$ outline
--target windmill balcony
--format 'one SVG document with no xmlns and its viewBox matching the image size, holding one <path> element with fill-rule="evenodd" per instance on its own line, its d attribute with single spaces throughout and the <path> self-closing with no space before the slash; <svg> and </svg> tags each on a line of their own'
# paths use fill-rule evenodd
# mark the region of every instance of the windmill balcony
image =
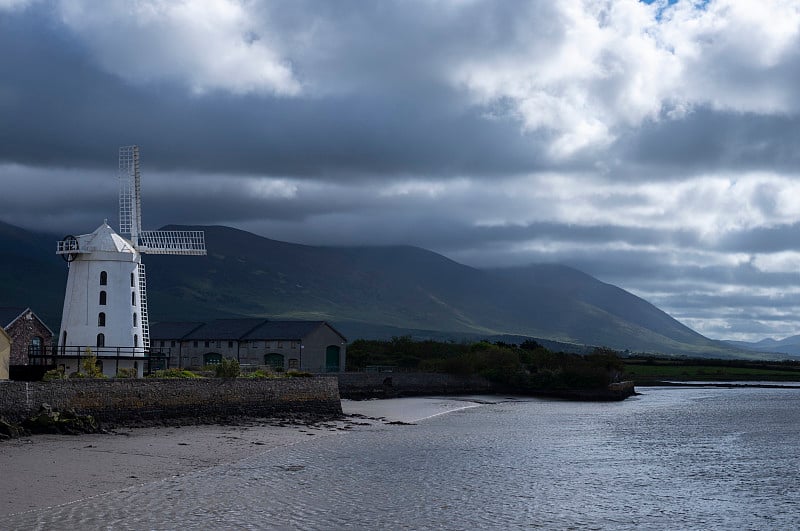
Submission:
<svg viewBox="0 0 800 531">
<path fill-rule="evenodd" d="M 84 254 L 88 251 L 79 249 L 77 240 L 63 240 L 57 242 L 57 249 L 56 254 Z"/>
<path fill-rule="evenodd" d="M 144 375 L 153 371 L 168 368 L 170 364 L 170 348 L 158 348 L 128 347 L 64 346 L 55 345 L 48 348 L 31 346 L 28 350 L 31 365 L 49 366 L 55 368 L 68 362 L 75 362 L 75 367 L 80 367 L 83 359 L 87 357 L 89 351 L 103 366 L 114 369 L 112 375 L 122 366 L 127 366 L 131 362 L 143 362 Z"/>
</svg>

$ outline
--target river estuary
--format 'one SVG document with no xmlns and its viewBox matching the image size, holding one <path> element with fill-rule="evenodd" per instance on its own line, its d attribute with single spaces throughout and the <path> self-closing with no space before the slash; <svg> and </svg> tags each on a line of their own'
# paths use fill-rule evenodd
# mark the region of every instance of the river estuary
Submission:
<svg viewBox="0 0 800 531">
<path fill-rule="evenodd" d="M 272 449 L 251 458 L 53 508 L 4 517 L 0 524 L 5 529 L 207 529 L 211 528 L 284 529 L 800 529 L 800 389 L 641 388 L 641 395 L 619 403 L 581 403 L 532 399 L 502 401 L 420 419 L 410 425 L 373 425 Z"/>
</svg>

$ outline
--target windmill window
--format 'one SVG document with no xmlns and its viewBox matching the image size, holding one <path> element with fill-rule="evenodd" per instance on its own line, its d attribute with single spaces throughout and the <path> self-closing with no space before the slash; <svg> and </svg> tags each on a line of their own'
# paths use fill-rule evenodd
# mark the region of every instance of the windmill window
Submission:
<svg viewBox="0 0 800 531">
<path fill-rule="evenodd" d="M 136 314 L 134 311 L 133 316 L 133 326 L 136 327 L 138 326 L 137 312 Z M 162 341 L 162 345 L 163 347 L 163 343 Z"/>
<path fill-rule="evenodd" d="M 97 333 L 96 345 L 98 348 L 106 346 L 105 345 L 105 337 L 103 333 L 99 333 L 98 335 Z"/>
<path fill-rule="evenodd" d="M 98 327 L 102 327 L 106 326 L 106 315 L 103 311 L 98 314 Z"/>
<path fill-rule="evenodd" d="M 176 346 L 176 341 L 172 340 L 170 343 L 171 348 Z"/>
<path fill-rule="evenodd" d="M 100 276 L 100 285 L 107 285 L 107 272 L 105 271 L 101 271 Z"/>
<path fill-rule="evenodd" d="M 99 298 L 99 305 L 106 305 L 107 303 L 107 296 L 106 291 L 100 291 Z"/>
<path fill-rule="evenodd" d="M 65 355 L 66 347 L 67 336 L 67 332 L 65 329 L 62 333 L 62 338 L 61 349 L 62 355 Z"/>
<path fill-rule="evenodd" d="M 131 292 L 131 297 L 132 305 L 134 306 L 136 305 L 136 301 L 135 292 Z"/>
<path fill-rule="evenodd" d="M 131 287 L 135 287 L 135 276 L 133 272 L 130 275 L 130 283 Z"/>
<path fill-rule="evenodd" d="M 135 348 L 139 346 L 138 343 L 138 335 L 136 334 L 135 333 L 133 337 L 134 341 L 134 346 Z"/>
<path fill-rule="evenodd" d="M 228 349 L 233 348 L 233 341 L 228 341 Z"/>
</svg>

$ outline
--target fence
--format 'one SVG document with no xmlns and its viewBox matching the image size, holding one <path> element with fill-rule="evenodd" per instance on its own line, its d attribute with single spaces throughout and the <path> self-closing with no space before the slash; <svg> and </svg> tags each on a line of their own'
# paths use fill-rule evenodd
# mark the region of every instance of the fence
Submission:
<svg viewBox="0 0 800 531">
<path fill-rule="evenodd" d="M 147 349 L 140 347 L 104 347 L 69 345 L 55 345 L 51 347 L 29 346 L 28 355 L 31 365 L 42 366 L 53 368 L 63 365 L 66 360 L 76 360 L 78 367 L 87 356 L 94 356 L 101 368 L 110 362 L 115 364 L 115 373 L 120 367 L 120 361 L 142 361 L 144 373 L 149 374 L 154 371 L 169 368 L 170 364 L 170 348 L 163 348 L 151 347 Z"/>
</svg>

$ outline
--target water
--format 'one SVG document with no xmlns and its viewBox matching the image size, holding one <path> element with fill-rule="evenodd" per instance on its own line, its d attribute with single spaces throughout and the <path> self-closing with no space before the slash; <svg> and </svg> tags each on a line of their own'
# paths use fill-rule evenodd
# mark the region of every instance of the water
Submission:
<svg viewBox="0 0 800 531">
<path fill-rule="evenodd" d="M 538 400 L 516 401 L 465 409 L 423 420 L 412 426 L 382 425 L 314 439 L 231 464 L 42 511 L 16 515 L 0 521 L 1 528 L 207 529 L 211 528 L 330 529 L 800 529 L 800 389 L 645 388 L 642 395 L 619 403 L 578 403 Z"/>
</svg>

